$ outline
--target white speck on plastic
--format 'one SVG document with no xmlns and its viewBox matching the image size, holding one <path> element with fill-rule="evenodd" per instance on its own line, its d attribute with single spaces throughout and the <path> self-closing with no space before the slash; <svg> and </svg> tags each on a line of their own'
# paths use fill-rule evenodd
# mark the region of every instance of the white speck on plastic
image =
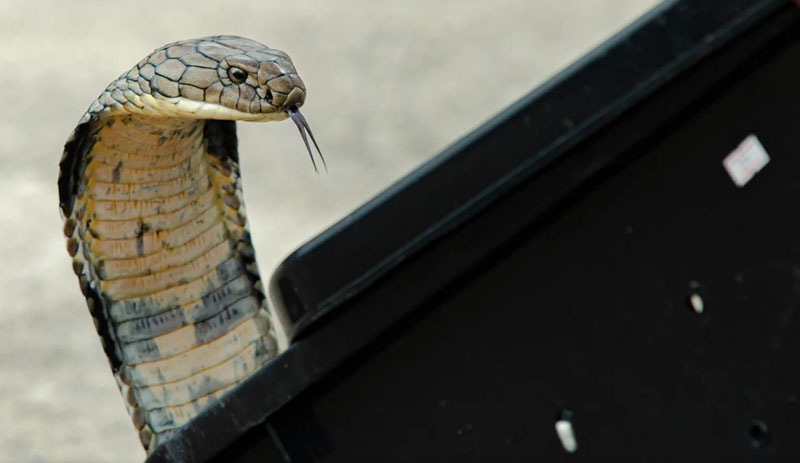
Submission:
<svg viewBox="0 0 800 463">
<path fill-rule="evenodd" d="M 558 436 L 565 451 L 569 453 L 574 453 L 577 449 L 577 443 L 571 422 L 567 420 L 560 420 L 555 423 L 555 429 Z"/>
<path fill-rule="evenodd" d="M 723 161 L 723 165 L 726 170 L 734 182 L 739 187 L 743 187 L 771 160 L 763 146 L 755 135 L 749 134 Z"/>
<path fill-rule="evenodd" d="M 698 314 L 702 314 L 704 309 L 704 304 L 702 299 L 700 295 L 696 294 L 692 294 L 689 299 L 692 309 Z"/>
</svg>

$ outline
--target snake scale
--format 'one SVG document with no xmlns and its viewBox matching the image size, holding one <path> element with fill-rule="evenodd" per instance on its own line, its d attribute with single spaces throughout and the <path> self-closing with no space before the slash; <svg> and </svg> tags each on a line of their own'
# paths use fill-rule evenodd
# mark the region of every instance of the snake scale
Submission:
<svg viewBox="0 0 800 463">
<path fill-rule="evenodd" d="M 291 118 L 296 124 L 314 163 L 306 132 L 315 143 L 307 122 L 298 109 L 305 101 L 306 89 L 287 54 L 240 36 L 217 36 L 176 42 L 157 49 L 111 83 L 89 108 L 65 144 L 58 183 L 68 251 L 100 339 L 143 446 L 149 452 L 277 354 L 273 321 L 256 263 L 244 209 L 237 148 L 236 121 L 270 121 Z"/>
</svg>

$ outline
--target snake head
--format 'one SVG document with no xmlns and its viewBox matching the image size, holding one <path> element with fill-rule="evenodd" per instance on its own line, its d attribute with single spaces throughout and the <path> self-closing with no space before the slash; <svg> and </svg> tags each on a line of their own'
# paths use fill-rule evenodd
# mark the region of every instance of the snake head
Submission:
<svg viewBox="0 0 800 463">
<path fill-rule="evenodd" d="M 299 111 L 305 100 L 306 88 L 289 56 L 284 52 L 243 37 L 233 36 L 213 36 L 176 42 L 155 50 L 128 72 L 112 83 L 90 108 L 85 118 L 124 114 L 143 114 L 164 117 L 256 121 L 284 120 L 289 116 L 298 127 L 316 169 L 316 165 L 306 135 L 311 138 L 324 164 L 323 158 L 307 122 Z"/>
<path fill-rule="evenodd" d="M 135 92 L 137 85 L 130 85 L 135 81 L 143 95 L 150 95 L 162 105 L 171 103 L 187 117 L 241 120 L 277 120 L 286 118 L 288 108 L 299 108 L 305 101 L 306 88 L 287 54 L 249 39 L 233 36 L 215 36 L 205 38 L 175 42 L 156 50 L 144 59 L 124 77 Z"/>
</svg>

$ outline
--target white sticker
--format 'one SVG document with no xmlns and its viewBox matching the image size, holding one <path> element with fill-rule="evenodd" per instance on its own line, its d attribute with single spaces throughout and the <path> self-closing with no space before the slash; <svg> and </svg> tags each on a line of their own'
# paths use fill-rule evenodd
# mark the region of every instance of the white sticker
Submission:
<svg viewBox="0 0 800 463">
<path fill-rule="evenodd" d="M 756 136 L 751 134 L 733 151 L 723 160 L 723 165 L 726 170 L 734 182 L 738 187 L 742 187 L 748 183 L 770 160 L 769 156 Z"/>
</svg>

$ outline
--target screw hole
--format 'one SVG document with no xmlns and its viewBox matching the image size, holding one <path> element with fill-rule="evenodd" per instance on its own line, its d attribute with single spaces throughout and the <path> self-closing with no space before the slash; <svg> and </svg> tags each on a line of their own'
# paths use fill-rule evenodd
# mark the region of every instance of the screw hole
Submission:
<svg viewBox="0 0 800 463">
<path fill-rule="evenodd" d="M 752 445 L 757 448 L 761 448 L 765 446 L 769 443 L 770 439 L 769 431 L 766 424 L 759 420 L 753 420 L 750 425 L 748 431 L 748 436 Z"/>
<path fill-rule="evenodd" d="M 571 410 L 567 409 L 561 409 L 558 414 L 557 417 L 557 421 L 572 421 L 573 419 L 573 413 Z"/>
</svg>

